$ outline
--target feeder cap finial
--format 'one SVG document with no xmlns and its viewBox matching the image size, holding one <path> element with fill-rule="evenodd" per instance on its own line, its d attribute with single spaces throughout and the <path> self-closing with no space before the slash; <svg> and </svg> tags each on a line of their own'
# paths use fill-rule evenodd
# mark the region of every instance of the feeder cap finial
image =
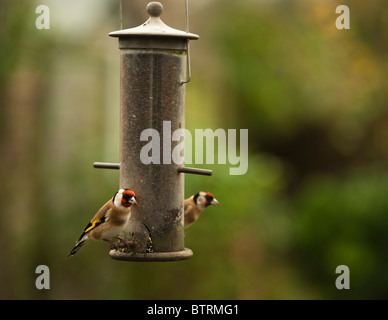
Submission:
<svg viewBox="0 0 388 320">
<path fill-rule="evenodd" d="M 147 10 L 148 14 L 152 17 L 158 17 L 162 14 L 163 10 L 163 5 L 159 2 L 150 2 L 147 6 Z"/>
<path fill-rule="evenodd" d="M 158 37 L 165 38 L 166 42 L 171 42 L 173 38 L 177 39 L 178 38 L 190 40 L 194 40 L 199 38 L 199 36 L 195 34 L 171 28 L 164 23 L 160 18 L 163 11 L 163 5 L 159 2 L 153 1 L 147 4 L 147 11 L 150 16 L 148 20 L 138 27 L 115 31 L 108 34 L 113 37 L 126 38 L 136 38 L 136 43 L 139 38 L 144 37 Z"/>
</svg>

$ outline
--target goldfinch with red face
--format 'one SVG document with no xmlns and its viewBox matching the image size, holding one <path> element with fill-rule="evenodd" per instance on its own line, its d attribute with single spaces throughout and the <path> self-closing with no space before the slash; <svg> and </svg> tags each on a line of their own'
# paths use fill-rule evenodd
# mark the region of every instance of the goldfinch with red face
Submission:
<svg viewBox="0 0 388 320">
<path fill-rule="evenodd" d="M 121 189 L 116 192 L 112 199 L 111 199 L 102 206 L 86 227 L 68 256 L 73 256 L 84 244 L 88 239 L 110 241 L 110 239 L 118 235 L 126 226 L 131 215 L 131 204 L 137 204 L 135 193 L 128 189 Z"/>
<path fill-rule="evenodd" d="M 201 191 L 193 195 L 189 198 L 184 200 L 184 227 L 187 228 L 195 222 L 199 217 L 205 208 L 211 205 L 218 205 L 220 204 L 211 193 Z"/>
</svg>

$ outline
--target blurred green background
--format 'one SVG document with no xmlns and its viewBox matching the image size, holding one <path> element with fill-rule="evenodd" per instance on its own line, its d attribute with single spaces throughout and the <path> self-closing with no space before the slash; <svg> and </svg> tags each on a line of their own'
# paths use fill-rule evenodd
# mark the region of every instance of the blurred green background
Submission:
<svg viewBox="0 0 388 320">
<path fill-rule="evenodd" d="M 200 35 L 200 40 L 192 42 L 192 79 L 186 89 L 186 125 L 189 130 L 200 128 L 249 129 L 249 168 L 246 175 L 229 176 L 229 165 L 202 165 L 214 171 L 213 177 L 185 175 L 185 193 L 187 197 L 200 190 L 212 192 L 223 206 L 208 208 L 197 223 L 186 231 L 185 246 L 193 250 L 194 256 L 187 261 L 158 263 L 121 262 L 109 258 L 107 243 L 90 242 L 72 259 L 65 258 L 83 228 L 97 210 L 118 188 L 118 171 L 93 169 L 93 161 L 119 162 L 119 52 L 117 40 L 109 37 L 109 32 L 119 29 L 119 0 L 17 0 L 1 0 L 0 5 L 0 148 L 1 154 L 0 299 L 388 299 L 387 251 L 388 199 L 388 101 L 387 78 L 388 36 L 387 1 L 281 0 L 190 0 L 190 31 Z M 123 0 L 123 28 L 138 26 L 147 19 L 145 0 Z M 163 0 L 163 21 L 172 27 L 184 30 L 184 0 Z M 41 3 L 50 7 L 50 30 L 37 30 L 35 8 Z M 335 9 L 340 3 L 350 7 L 350 30 L 337 30 Z M 350 290 L 338 290 L 335 286 L 337 265 L 347 265 L 350 270 Z M 50 290 L 37 290 L 35 268 L 43 264 L 50 268 Z"/>
</svg>

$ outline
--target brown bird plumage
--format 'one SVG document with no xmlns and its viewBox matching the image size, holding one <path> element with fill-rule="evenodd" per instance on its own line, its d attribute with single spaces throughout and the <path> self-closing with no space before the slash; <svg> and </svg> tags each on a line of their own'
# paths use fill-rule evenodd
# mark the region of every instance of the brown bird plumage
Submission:
<svg viewBox="0 0 388 320">
<path fill-rule="evenodd" d="M 218 205 L 220 204 L 214 197 L 211 193 L 201 191 L 193 195 L 189 198 L 184 200 L 184 227 L 187 228 L 193 224 L 200 216 L 204 209 L 210 205 Z"/>
<path fill-rule="evenodd" d="M 128 222 L 131 215 L 131 205 L 137 203 L 135 193 L 128 189 L 120 189 L 114 196 L 114 197 L 105 203 L 99 210 L 87 225 L 68 256 L 74 255 L 83 245 L 88 239 L 110 241 L 110 239 L 116 236 L 124 229 Z"/>
</svg>

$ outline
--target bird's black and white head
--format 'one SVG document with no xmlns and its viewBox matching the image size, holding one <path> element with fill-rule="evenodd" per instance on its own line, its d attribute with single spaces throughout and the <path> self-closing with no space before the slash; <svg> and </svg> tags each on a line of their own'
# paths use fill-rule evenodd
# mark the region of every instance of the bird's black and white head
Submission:
<svg viewBox="0 0 388 320">
<path fill-rule="evenodd" d="M 215 199 L 214 195 L 208 192 L 200 191 L 194 195 L 194 201 L 200 210 L 203 210 L 210 205 L 220 205 L 220 203 Z"/>
<path fill-rule="evenodd" d="M 137 204 L 136 197 L 135 193 L 131 190 L 122 188 L 117 191 L 112 200 L 114 204 L 117 208 L 125 210 L 130 208 L 132 204 Z"/>
</svg>

